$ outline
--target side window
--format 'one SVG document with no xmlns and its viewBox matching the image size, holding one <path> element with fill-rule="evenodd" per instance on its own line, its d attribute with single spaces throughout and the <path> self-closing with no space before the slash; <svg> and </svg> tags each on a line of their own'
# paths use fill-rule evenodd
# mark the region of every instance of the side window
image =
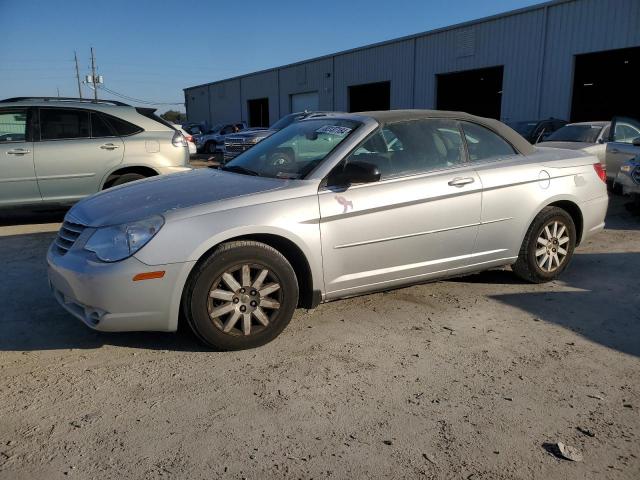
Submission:
<svg viewBox="0 0 640 480">
<path fill-rule="evenodd" d="M 91 134 L 92 138 L 112 137 L 115 135 L 111 129 L 100 114 L 93 112 L 91 114 Z"/>
<path fill-rule="evenodd" d="M 635 138 L 640 137 L 640 132 L 637 128 L 630 124 L 625 122 L 617 122 L 615 128 L 614 141 L 625 143 L 632 143 Z"/>
<path fill-rule="evenodd" d="M 24 142 L 27 137 L 27 111 L 23 109 L 19 109 L 17 110 L 4 110 L 0 111 L 0 143 L 19 142 Z"/>
<path fill-rule="evenodd" d="M 72 139 L 85 138 L 89 138 L 90 131 L 89 126 L 89 112 L 82 110 L 43 108 L 40 111 L 40 118 L 41 140 Z"/>
<path fill-rule="evenodd" d="M 498 159 L 518 154 L 514 148 L 505 140 L 501 136 L 486 128 L 476 124 L 468 122 L 461 122 L 465 136 L 470 161 L 480 161 L 490 159 Z"/>
<path fill-rule="evenodd" d="M 388 124 L 366 140 L 347 158 L 346 162 L 355 161 L 365 162 L 376 165 L 380 169 L 382 179 L 421 173 L 449 168 L 464 163 L 464 156 L 463 143 L 457 121 L 441 119 L 425 119 Z"/>
<path fill-rule="evenodd" d="M 110 126 L 111 126 L 118 136 L 127 136 L 135 134 L 140 132 L 143 130 L 137 126 L 125 121 L 115 117 L 109 116 L 105 117 Z"/>
</svg>

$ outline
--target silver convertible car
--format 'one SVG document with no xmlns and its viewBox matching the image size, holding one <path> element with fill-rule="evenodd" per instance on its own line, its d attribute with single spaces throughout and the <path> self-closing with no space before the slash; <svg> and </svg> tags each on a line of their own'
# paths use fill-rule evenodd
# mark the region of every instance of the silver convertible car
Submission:
<svg viewBox="0 0 640 480">
<path fill-rule="evenodd" d="M 577 151 L 537 148 L 500 122 L 456 112 L 406 110 L 349 114 L 330 114 L 297 122 L 273 134 L 223 167 L 151 178 L 108 190 L 82 200 L 70 210 L 47 256 L 51 289 L 62 306 L 90 327 L 101 331 L 176 331 L 179 321 L 186 321 L 203 342 L 217 349 L 228 350 L 255 347 L 267 343 L 283 331 L 297 307 L 312 308 L 321 302 L 509 265 L 517 276 L 534 283 L 553 280 L 569 265 L 575 247 L 603 228 L 608 201 L 603 167 L 596 157 Z"/>
</svg>

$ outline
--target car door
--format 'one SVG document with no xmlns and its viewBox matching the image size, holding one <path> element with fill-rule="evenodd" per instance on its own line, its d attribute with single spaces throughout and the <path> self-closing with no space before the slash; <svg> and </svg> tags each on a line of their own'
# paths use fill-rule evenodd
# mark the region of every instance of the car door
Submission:
<svg viewBox="0 0 640 480">
<path fill-rule="evenodd" d="M 549 177 L 548 173 L 535 162 L 527 161 L 526 157 L 522 155 L 505 139 L 494 131 L 482 125 L 464 121 L 461 125 L 465 135 L 470 161 L 475 167 L 483 185 L 482 202 L 482 210 L 478 235 L 474 253 L 478 259 L 495 264 L 508 263 L 513 257 L 517 257 L 522 240 L 522 233 L 528 226 L 531 214 L 538 205 L 541 187 Z"/>
<path fill-rule="evenodd" d="M 441 119 L 425 119 L 387 124 L 369 137 L 332 171 L 319 191 L 320 222 L 325 286 L 328 298 L 335 298 L 420 280 L 438 272 L 454 271 L 470 261 L 479 224 L 481 205 L 481 187 L 479 178 L 472 166 L 466 163 L 462 138 L 456 121 Z M 347 186 L 336 184 L 332 179 L 351 162 L 363 162 L 376 165 L 382 174 L 379 182 Z"/>
<path fill-rule="evenodd" d="M 33 159 L 33 144 L 31 123 L 32 110 L 25 108 L 1 108 L 0 113 L 0 206 L 40 203 L 42 199 L 38 188 Z"/>
<path fill-rule="evenodd" d="M 105 174 L 123 161 L 124 144 L 121 138 L 115 135 L 111 127 L 101 114 L 82 109 L 58 108 L 39 108 L 39 140 L 34 145 L 34 162 L 40 190 L 44 201 L 51 202 L 73 202 L 100 190 Z"/>
<path fill-rule="evenodd" d="M 607 176 L 610 181 L 615 179 L 623 163 L 640 154 L 640 121 L 631 118 L 621 117 L 615 117 L 612 122 L 609 132 L 609 142 L 607 143 L 605 157 Z"/>
</svg>

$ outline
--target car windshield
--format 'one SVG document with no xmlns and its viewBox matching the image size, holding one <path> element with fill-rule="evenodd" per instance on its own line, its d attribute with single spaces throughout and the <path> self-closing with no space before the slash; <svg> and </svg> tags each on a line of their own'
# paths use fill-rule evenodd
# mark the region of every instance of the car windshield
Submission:
<svg viewBox="0 0 640 480">
<path fill-rule="evenodd" d="M 274 130 L 280 130 L 288 126 L 295 121 L 296 118 L 302 114 L 299 113 L 293 113 L 283 117 L 274 123 L 270 128 Z"/>
<path fill-rule="evenodd" d="M 559 129 L 547 137 L 544 141 L 558 141 L 575 142 L 596 143 L 597 138 L 603 127 L 600 125 L 587 125 L 589 124 L 577 125 L 567 125 Z"/>
<path fill-rule="evenodd" d="M 538 124 L 538 122 L 532 121 L 520 121 L 518 122 L 508 122 L 508 125 L 522 136 L 526 136 L 530 135 Z"/>
<path fill-rule="evenodd" d="M 270 136 L 225 165 L 222 169 L 228 171 L 251 175 L 255 175 L 273 178 L 294 179 L 303 178 L 320 163 L 355 130 L 359 127 L 362 123 L 350 120 L 331 118 L 323 118 L 296 122 Z"/>
</svg>

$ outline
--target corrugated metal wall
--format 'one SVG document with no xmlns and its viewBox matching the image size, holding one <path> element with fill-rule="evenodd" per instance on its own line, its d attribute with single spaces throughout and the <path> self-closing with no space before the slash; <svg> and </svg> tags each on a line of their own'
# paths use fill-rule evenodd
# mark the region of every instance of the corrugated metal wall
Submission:
<svg viewBox="0 0 640 480">
<path fill-rule="evenodd" d="M 568 118 L 570 112 L 571 96 L 573 84 L 574 55 L 622 48 L 640 46 L 640 0 L 580 0 L 580 1 L 556 5 L 548 9 L 546 43 L 540 111 L 541 117 L 555 116 L 561 118 Z"/>
<path fill-rule="evenodd" d="M 229 121 L 248 120 L 247 99 L 268 97 L 271 123 L 289 112 L 291 94 L 318 91 L 321 109 L 346 111 L 348 107 L 348 86 L 384 81 L 391 81 L 391 108 L 436 108 L 436 75 L 460 71 L 502 65 L 504 69 L 502 101 L 502 120 L 514 120 L 551 117 L 569 118 L 573 77 L 574 56 L 578 54 L 636 46 L 640 46 L 640 0 L 561 0 L 554 2 L 451 28 L 350 51 L 211 84 L 185 89 L 188 116 L 191 121 L 207 120 L 212 124 Z M 221 97 L 218 88 L 224 84 L 224 93 Z"/>
<path fill-rule="evenodd" d="M 302 64 L 279 69 L 280 101 L 280 117 L 292 112 L 291 110 L 290 96 L 294 94 L 312 92 L 318 92 L 319 98 L 319 108 L 322 110 L 333 110 L 333 63 L 332 58 L 327 58 L 316 61 L 312 61 Z"/>
</svg>

